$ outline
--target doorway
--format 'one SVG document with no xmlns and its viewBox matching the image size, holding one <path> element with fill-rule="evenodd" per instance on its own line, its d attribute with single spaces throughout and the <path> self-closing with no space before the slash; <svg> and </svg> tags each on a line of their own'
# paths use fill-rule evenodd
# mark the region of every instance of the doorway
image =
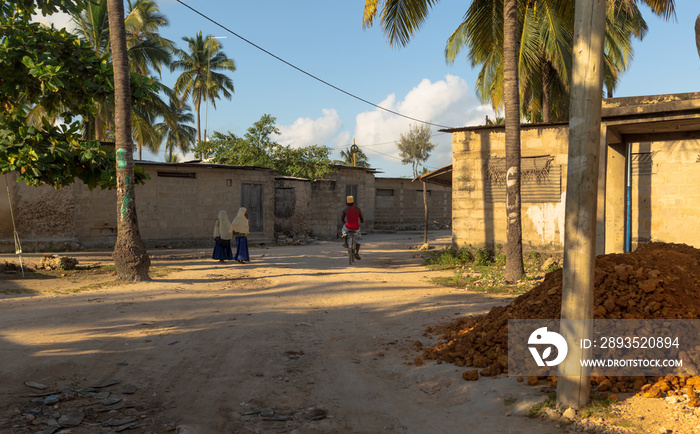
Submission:
<svg viewBox="0 0 700 434">
<path fill-rule="evenodd" d="M 241 186 L 241 206 L 246 208 L 248 212 L 249 224 L 251 233 L 256 232 L 263 232 L 263 210 L 262 206 L 263 202 L 263 184 L 255 184 L 243 183 Z"/>
</svg>

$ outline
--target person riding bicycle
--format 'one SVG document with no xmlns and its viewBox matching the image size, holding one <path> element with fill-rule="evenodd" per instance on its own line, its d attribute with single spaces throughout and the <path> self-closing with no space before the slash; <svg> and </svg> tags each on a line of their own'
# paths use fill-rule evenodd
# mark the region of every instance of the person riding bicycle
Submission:
<svg viewBox="0 0 700 434">
<path fill-rule="evenodd" d="M 355 206 L 354 197 L 350 195 L 346 197 L 346 206 L 341 216 L 341 222 L 345 224 L 342 229 L 342 235 L 344 239 L 343 247 L 348 248 L 348 236 L 351 232 L 354 233 L 354 237 L 356 246 L 355 253 L 355 259 L 362 259 L 359 255 L 361 236 L 360 223 L 364 223 L 364 218 L 361 210 Z"/>
</svg>

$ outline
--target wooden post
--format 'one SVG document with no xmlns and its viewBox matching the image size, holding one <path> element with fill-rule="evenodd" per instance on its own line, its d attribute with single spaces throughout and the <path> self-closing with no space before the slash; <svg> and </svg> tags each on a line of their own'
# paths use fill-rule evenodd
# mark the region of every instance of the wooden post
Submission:
<svg viewBox="0 0 700 434">
<path fill-rule="evenodd" d="M 592 339 L 592 331 L 596 229 L 597 213 L 598 158 L 601 136 L 602 80 L 606 0 L 576 0 L 575 9 L 574 41 L 569 133 L 569 140 L 563 280 L 561 315 L 562 325 L 560 332 L 569 344 L 568 358 L 558 367 L 557 400 L 561 408 L 571 407 L 578 408 L 588 403 L 590 399 L 590 368 L 581 367 L 580 360 L 587 356 L 577 343 L 583 338 Z M 586 320 L 567 322 L 574 319 Z"/>
<path fill-rule="evenodd" d="M 422 181 L 423 192 L 424 208 L 424 219 L 425 223 L 424 230 L 424 241 L 423 245 L 428 243 L 428 204 L 427 197 L 426 182 Z"/>
<path fill-rule="evenodd" d="M 353 158 L 353 167 L 356 167 L 356 154 L 359 150 L 358 146 L 355 143 L 355 139 L 353 139 L 353 144 L 350 149 L 351 149 L 352 154 Z"/>
</svg>

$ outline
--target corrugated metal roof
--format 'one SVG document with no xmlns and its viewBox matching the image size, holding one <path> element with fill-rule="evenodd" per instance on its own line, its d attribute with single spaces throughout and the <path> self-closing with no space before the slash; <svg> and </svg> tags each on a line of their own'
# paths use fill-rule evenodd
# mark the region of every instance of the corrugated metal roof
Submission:
<svg viewBox="0 0 700 434">
<path fill-rule="evenodd" d="M 419 180 L 423 182 L 450 187 L 452 187 L 452 165 L 449 165 L 433 171 L 422 175 L 414 179 L 413 181 Z"/>
</svg>

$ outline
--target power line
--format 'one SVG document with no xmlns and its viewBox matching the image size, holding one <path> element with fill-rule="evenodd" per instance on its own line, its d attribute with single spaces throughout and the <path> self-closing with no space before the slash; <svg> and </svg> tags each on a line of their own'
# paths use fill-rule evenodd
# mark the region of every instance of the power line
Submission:
<svg viewBox="0 0 700 434">
<path fill-rule="evenodd" d="M 361 145 L 360 147 L 365 147 L 380 146 L 390 144 L 394 144 L 398 143 L 398 140 L 395 140 L 387 142 Z M 335 149 L 335 150 L 348 148 L 352 146 L 352 144 L 349 144 L 345 145 L 339 145 L 335 147 L 334 147 L 330 149 Z M 447 134 L 451 134 L 452 133 L 437 132 L 432 134 L 434 135 L 432 136 L 438 136 Z"/>
<path fill-rule="evenodd" d="M 366 149 L 367 151 L 382 155 L 389 158 L 399 161 L 403 163 L 403 159 L 399 157 L 392 155 L 380 152 L 373 149 Z M 436 167 L 431 165 L 423 164 L 422 166 L 427 168 L 431 170 L 436 170 L 440 167 Z M 362 150 L 366 145 L 365 146 L 361 146 L 357 146 Z M 395 142 L 389 142 L 386 144 L 393 143 L 397 143 Z"/>
<path fill-rule="evenodd" d="M 304 74 L 336 90 L 360 101 L 379 109 L 398 116 L 421 123 L 441 128 L 449 129 L 454 127 L 437 124 L 411 117 L 378 105 L 351 93 L 340 88 L 304 70 L 285 60 L 236 33 L 218 22 L 181 1 L 182 0 L 176 0 L 177 2 L 224 30 L 252 46 Z"/>
</svg>

